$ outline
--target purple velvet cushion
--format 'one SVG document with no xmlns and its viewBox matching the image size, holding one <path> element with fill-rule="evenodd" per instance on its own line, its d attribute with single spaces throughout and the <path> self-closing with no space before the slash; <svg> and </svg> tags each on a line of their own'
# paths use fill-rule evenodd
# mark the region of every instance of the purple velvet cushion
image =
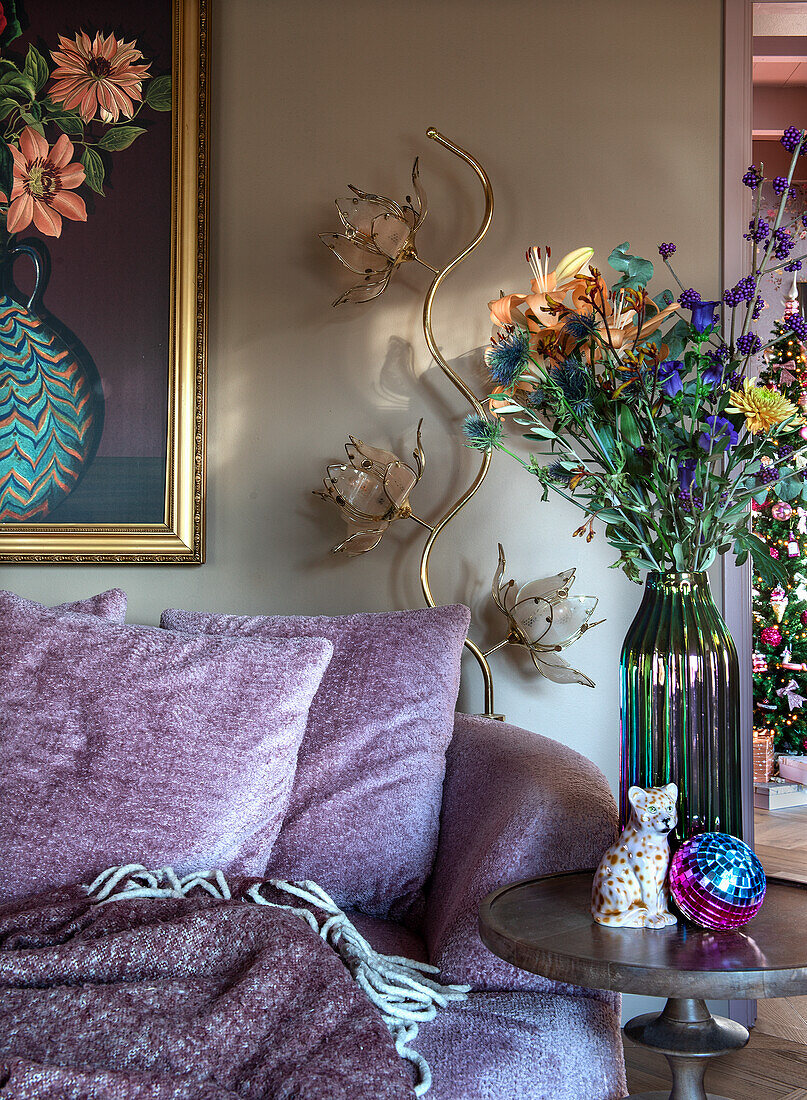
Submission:
<svg viewBox="0 0 807 1100">
<path fill-rule="evenodd" d="M 77 881 L 86 882 L 107 866 L 134 861 L 153 868 L 171 864 L 181 872 L 215 867 L 246 874 L 262 874 L 285 813 L 308 709 L 333 651 L 324 638 L 257 642 L 175 634 L 153 628 L 111 625 L 88 617 L 27 608 L 0 592 L 0 900 Z"/>
<path fill-rule="evenodd" d="M 112 589 L 80 601 L 61 604 L 51 609 L 55 612 L 75 613 L 93 615 L 106 621 L 124 624 L 127 607 L 127 595 L 122 589 Z M 2 592 L 1 595 L 8 600 L 6 606 L 15 606 L 46 610 L 43 605 L 8 592 Z"/>
<path fill-rule="evenodd" d="M 341 904 L 353 906 L 371 915 L 416 921 L 421 913 L 423 887 L 431 869 L 437 843 L 446 749 L 451 738 L 459 680 L 461 651 L 471 616 L 467 608 L 458 605 L 440 608 L 331 617 L 243 617 L 167 610 L 160 625 L 172 630 L 197 631 L 234 637 L 277 638 L 320 635 L 333 641 L 335 654 L 312 705 L 307 730 L 301 746 L 290 807 L 271 857 L 270 872 L 287 877 L 316 879 Z"/>
</svg>

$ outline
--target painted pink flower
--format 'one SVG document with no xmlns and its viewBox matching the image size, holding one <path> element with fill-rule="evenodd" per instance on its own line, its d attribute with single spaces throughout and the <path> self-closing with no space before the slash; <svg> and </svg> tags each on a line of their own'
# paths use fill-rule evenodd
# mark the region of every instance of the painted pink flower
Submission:
<svg viewBox="0 0 807 1100">
<path fill-rule="evenodd" d="M 8 233 L 16 233 L 26 228 L 33 221 L 34 226 L 45 235 L 60 237 L 62 226 L 62 216 L 72 220 L 86 221 L 87 215 L 84 199 L 72 192 L 85 180 L 85 170 L 79 162 L 72 162 L 74 147 L 67 135 L 62 134 L 51 149 L 43 136 L 29 126 L 20 135 L 20 148 L 9 146 L 13 159 L 13 184 L 7 216 Z"/>
<path fill-rule="evenodd" d="M 74 41 L 59 35 L 59 49 L 53 50 L 51 55 L 55 63 L 49 95 L 52 101 L 62 103 L 67 110 L 77 109 L 87 124 L 97 116 L 104 122 L 117 122 L 120 116 L 131 118 L 134 111 L 134 103 L 142 100 L 142 81 L 148 74 L 151 62 L 141 65 L 135 63 L 144 59 L 134 41 L 128 43 L 110 34 L 104 38 L 99 31 L 92 40 L 84 31 L 79 31 Z"/>
</svg>

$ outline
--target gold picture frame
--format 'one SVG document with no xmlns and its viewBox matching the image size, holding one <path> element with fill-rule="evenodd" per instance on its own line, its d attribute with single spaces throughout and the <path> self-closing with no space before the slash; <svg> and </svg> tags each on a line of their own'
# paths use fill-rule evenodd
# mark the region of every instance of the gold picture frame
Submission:
<svg viewBox="0 0 807 1100">
<path fill-rule="evenodd" d="M 205 556 L 207 299 L 208 231 L 210 0 L 166 0 L 171 20 L 171 168 L 170 319 L 167 339 L 168 379 L 167 410 L 167 444 L 165 449 L 163 522 L 58 522 L 59 508 L 53 521 L 0 522 L 0 562 L 84 563 L 203 564 Z"/>
</svg>

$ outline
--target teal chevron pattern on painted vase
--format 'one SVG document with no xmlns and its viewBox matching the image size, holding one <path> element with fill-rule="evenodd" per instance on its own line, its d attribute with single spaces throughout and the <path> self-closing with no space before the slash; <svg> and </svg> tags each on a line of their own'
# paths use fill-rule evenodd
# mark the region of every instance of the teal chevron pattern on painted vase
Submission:
<svg viewBox="0 0 807 1100">
<path fill-rule="evenodd" d="M 104 402 L 97 371 L 89 356 L 72 346 L 44 320 L 6 295 L 0 295 L 0 523 L 42 522 L 75 487 L 96 452 L 103 424 Z"/>
</svg>

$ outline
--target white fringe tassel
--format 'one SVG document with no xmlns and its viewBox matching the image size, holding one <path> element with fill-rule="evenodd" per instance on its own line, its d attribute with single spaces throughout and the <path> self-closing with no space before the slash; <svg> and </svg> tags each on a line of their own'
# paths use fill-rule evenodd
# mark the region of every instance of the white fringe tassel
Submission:
<svg viewBox="0 0 807 1100">
<path fill-rule="evenodd" d="M 394 1040 L 398 1054 L 414 1065 L 417 1078 L 415 1094 L 422 1097 L 432 1084 L 431 1070 L 425 1059 L 410 1046 L 418 1034 L 419 1025 L 434 1018 L 438 1010 L 452 1001 L 464 1000 L 471 987 L 459 985 L 443 985 L 428 976 L 439 974 L 438 969 L 428 964 L 397 956 L 384 955 L 375 951 L 328 894 L 313 881 L 289 882 L 270 878 L 268 885 L 292 895 L 305 905 L 314 907 L 327 914 L 322 921 L 308 908 L 269 902 L 261 894 L 262 883 L 257 883 L 247 891 L 248 898 L 256 904 L 286 910 L 302 918 L 339 956 L 355 981 L 379 1010 Z M 180 878 L 170 866 L 153 872 L 137 863 L 105 870 L 84 890 L 99 904 L 141 898 L 185 897 L 197 887 L 222 900 L 231 900 L 232 894 L 221 870 L 192 873 Z"/>
</svg>

